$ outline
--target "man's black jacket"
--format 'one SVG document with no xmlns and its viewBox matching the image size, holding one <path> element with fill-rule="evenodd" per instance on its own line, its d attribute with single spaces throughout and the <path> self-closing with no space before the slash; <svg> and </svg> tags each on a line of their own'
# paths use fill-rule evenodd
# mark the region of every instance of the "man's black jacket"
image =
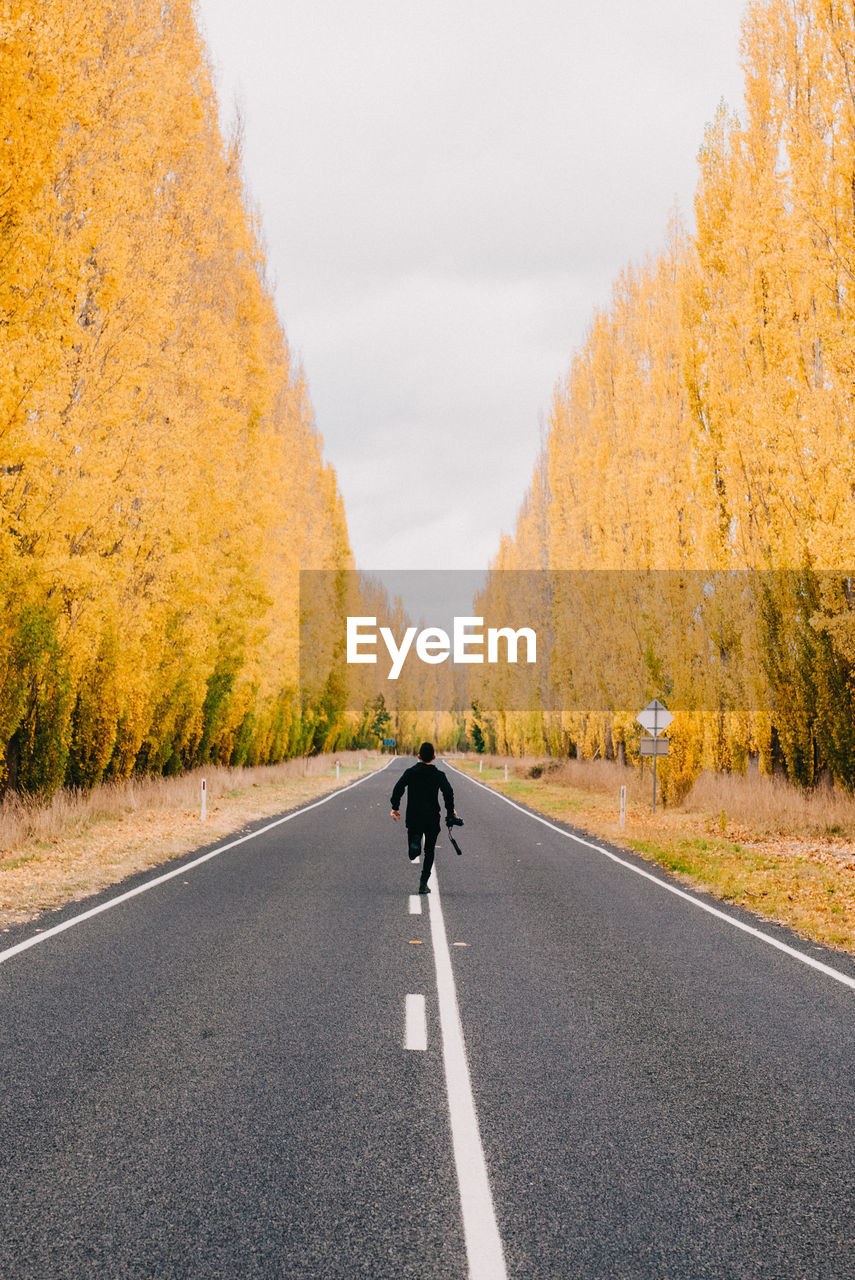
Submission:
<svg viewBox="0 0 855 1280">
<path fill-rule="evenodd" d="M 408 793 L 405 821 L 407 827 L 424 830 L 439 829 L 440 823 L 439 792 L 444 796 L 447 817 L 454 812 L 454 793 L 446 775 L 433 764 L 419 761 L 401 775 L 394 787 L 391 799 L 391 808 L 397 812 L 405 789 Z"/>
</svg>

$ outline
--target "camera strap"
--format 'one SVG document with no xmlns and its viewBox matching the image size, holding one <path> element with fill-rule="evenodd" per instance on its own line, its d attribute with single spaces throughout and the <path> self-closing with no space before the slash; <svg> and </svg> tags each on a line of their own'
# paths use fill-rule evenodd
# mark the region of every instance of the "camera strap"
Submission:
<svg viewBox="0 0 855 1280">
<path fill-rule="evenodd" d="M 455 850 L 458 855 L 462 855 L 462 850 L 457 843 L 452 833 L 452 828 L 447 826 L 447 833 L 450 841 Z"/>
</svg>

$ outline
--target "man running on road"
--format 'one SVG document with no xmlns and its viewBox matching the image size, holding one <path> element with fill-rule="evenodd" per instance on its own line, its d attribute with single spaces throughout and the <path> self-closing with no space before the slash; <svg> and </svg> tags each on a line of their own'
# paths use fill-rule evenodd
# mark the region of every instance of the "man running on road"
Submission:
<svg viewBox="0 0 855 1280">
<path fill-rule="evenodd" d="M 399 805 L 405 789 L 408 793 L 406 819 L 409 858 L 412 863 L 420 857 L 422 836 L 424 836 L 424 854 L 419 891 L 420 895 L 430 893 L 428 883 L 433 865 L 436 841 L 440 830 L 440 811 L 438 793 L 442 791 L 447 818 L 454 814 L 454 794 L 446 775 L 433 764 L 435 753 L 432 743 L 425 742 L 419 748 L 418 761 L 401 775 L 394 787 L 391 799 L 393 821 L 399 821 L 400 815 Z"/>
</svg>

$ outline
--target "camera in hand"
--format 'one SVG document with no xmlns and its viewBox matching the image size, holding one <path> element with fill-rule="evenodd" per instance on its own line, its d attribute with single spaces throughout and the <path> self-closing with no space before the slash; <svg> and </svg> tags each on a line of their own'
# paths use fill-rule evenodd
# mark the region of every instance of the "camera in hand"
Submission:
<svg viewBox="0 0 855 1280">
<path fill-rule="evenodd" d="M 446 825 L 450 828 L 454 826 L 464 827 L 464 820 L 456 815 L 448 815 L 446 818 Z"/>
</svg>

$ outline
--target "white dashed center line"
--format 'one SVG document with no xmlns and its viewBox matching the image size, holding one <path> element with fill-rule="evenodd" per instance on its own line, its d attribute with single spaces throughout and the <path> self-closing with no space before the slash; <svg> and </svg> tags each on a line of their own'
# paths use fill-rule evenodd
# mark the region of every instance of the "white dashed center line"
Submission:
<svg viewBox="0 0 855 1280">
<path fill-rule="evenodd" d="M 423 1051 L 427 1049 L 427 1035 L 425 997 L 421 994 L 407 994 L 405 1004 L 405 1049 Z"/>
</svg>

